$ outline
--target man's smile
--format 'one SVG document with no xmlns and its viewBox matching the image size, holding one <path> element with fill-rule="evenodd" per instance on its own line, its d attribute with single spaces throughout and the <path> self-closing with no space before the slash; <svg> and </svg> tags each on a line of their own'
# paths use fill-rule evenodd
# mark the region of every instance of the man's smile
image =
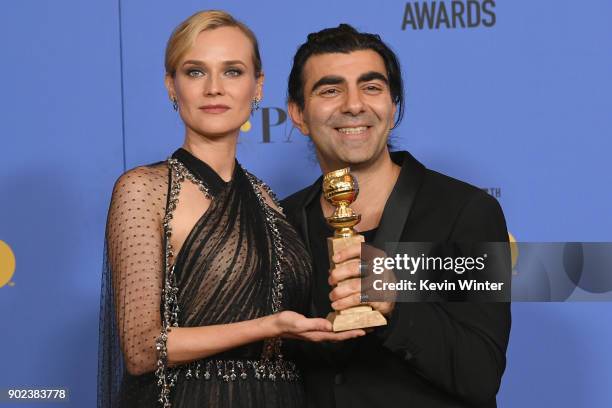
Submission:
<svg viewBox="0 0 612 408">
<path fill-rule="evenodd" d="M 343 134 L 352 135 L 360 134 L 366 132 L 368 128 L 368 126 L 356 126 L 352 127 L 344 127 L 336 128 L 336 130 Z"/>
</svg>

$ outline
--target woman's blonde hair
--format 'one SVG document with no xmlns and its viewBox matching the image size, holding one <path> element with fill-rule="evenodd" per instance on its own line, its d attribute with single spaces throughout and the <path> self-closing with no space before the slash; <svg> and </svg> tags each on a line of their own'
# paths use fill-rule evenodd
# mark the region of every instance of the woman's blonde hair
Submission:
<svg viewBox="0 0 612 408">
<path fill-rule="evenodd" d="M 253 32 L 243 23 L 237 20 L 228 13 L 220 10 L 199 11 L 188 18 L 175 28 L 167 43 L 165 54 L 165 69 L 167 74 L 174 76 L 180 59 L 184 56 L 193 45 L 197 36 L 203 31 L 215 29 L 221 27 L 236 27 L 246 35 L 252 43 L 253 49 L 253 62 L 255 69 L 255 76 L 260 77 L 262 70 L 262 64 L 257 40 Z"/>
</svg>

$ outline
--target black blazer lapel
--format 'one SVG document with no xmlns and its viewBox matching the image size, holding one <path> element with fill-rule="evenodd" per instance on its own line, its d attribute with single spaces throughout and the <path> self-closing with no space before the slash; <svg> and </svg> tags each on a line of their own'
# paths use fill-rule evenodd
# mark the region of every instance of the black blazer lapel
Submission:
<svg viewBox="0 0 612 408">
<path fill-rule="evenodd" d="M 401 171 L 393 190 L 384 208 L 380 223 L 373 244 L 376 248 L 385 249 L 385 244 L 392 242 L 399 242 L 411 209 L 422 182 L 425 171 L 425 167 L 408 152 L 401 151 L 391 153 L 391 158 L 396 164 L 401 165 Z M 395 252 L 392 249 L 388 252 Z"/>
</svg>

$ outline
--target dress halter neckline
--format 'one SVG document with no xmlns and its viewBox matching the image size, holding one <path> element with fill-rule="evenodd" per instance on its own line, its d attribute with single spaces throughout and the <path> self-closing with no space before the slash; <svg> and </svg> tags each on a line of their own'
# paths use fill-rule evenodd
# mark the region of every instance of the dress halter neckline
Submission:
<svg viewBox="0 0 612 408">
<path fill-rule="evenodd" d="M 184 148 L 179 148 L 172 154 L 172 158 L 179 160 L 192 174 L 203 182 L 208 188 L 211 195 L 215 196 L 228 186 L 235 180 L 237 171 L 240 167 L 237 161 L 235 163 L 233 175 L 230 181 L 223 180 L 216 171 L 205 162 L 195 156 Z"/>
</svg>

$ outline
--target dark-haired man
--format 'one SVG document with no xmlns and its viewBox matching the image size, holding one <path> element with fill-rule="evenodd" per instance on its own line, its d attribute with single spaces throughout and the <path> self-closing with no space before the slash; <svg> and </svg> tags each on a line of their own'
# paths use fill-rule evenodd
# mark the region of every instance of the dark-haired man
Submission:
<svg viewBox="0 0 612 408">
<path fill-rule="evenodd" d="M 311 34 L 295 55 L 288 88 L 289 113 L 295 125 L 314 142 L 319 163 L 323 173 L 349 166 L 359 181 L 360 193 L 352 208 L 363 217 L 357 228 L 369 242 L 381 248 L 385 242 L 466 242 L 507 241 L 507 230 L 503 214 L 497 201 L 479 189 L 426 168 L 407 152 L 389 152 L 387 145 L 389 132 L 402 117 L 403 88 L 399 63 L 394 54 L 377 35 L 358 32 L 345 24 Z M 305 348 L 303 371 L 308 403 L 310 407 L 496 407 L 496 396 L 505 367 L 505 356 L 510 328 L 510 311 L 508 303 L 410 303 L 376 302 L 371 305 L 388 317 L 389 324 L 361 338 L 338 344 Z M 323 218 L 332 214 L 334 208 L 322 198 L 320 178 L 309 187 L 292 195 L 282 202 L 288 217 L 300 232 L 313 258 L 312 315 L 324 317 L 333 309 L 340 310 L 360 304 L 359 268 L 356 262 L 329 271 L 325 238 L 334 234 Z M 351 248 L 334 260 L 337 264 L 358 254 L 359 248 Z M 351 284 L 334 287 L 337 282 L 349 278 Z"/>
</svg>

